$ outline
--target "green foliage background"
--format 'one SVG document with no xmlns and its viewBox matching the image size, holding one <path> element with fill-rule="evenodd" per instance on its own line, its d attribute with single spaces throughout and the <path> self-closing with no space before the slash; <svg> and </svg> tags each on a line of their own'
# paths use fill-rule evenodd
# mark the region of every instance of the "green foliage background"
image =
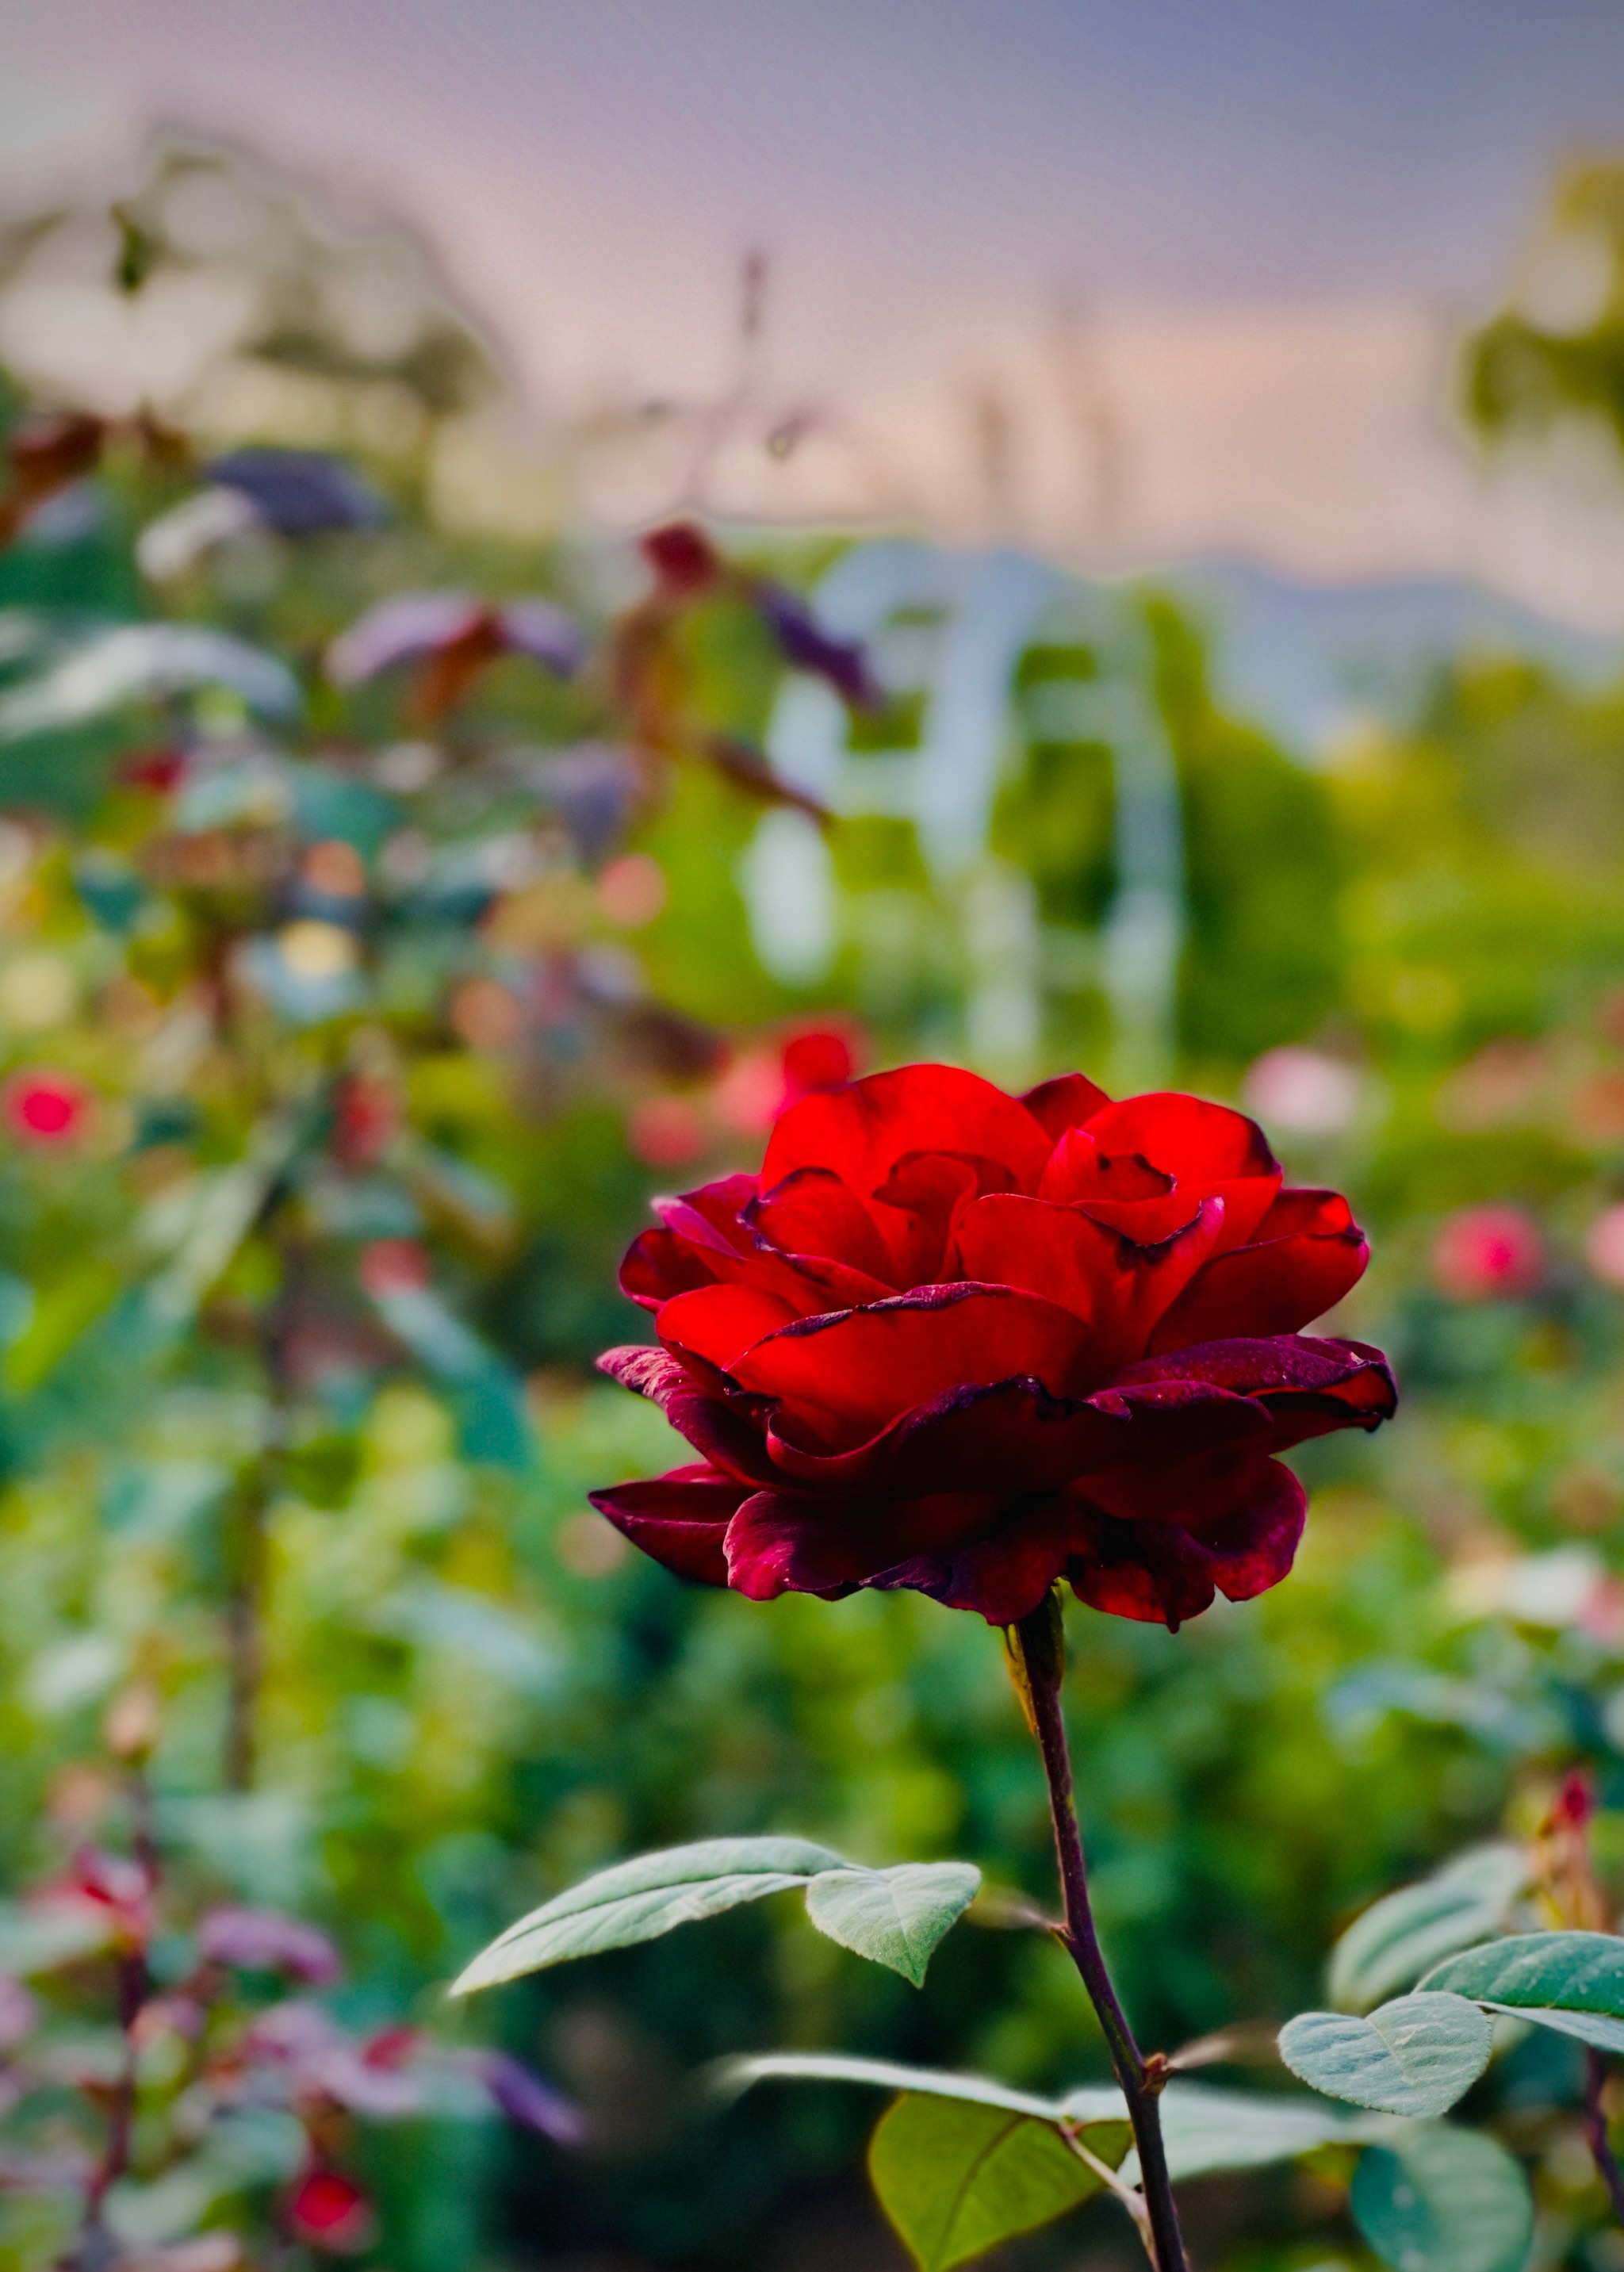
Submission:
<svg viewBox="0 0 1624 2272">
<path fill-rule="evenodd" d="M 691 1590 L 613 1546 L 584 1505 L 592 1485 L 679 1458 L 656 1415 L 593 1378 L 595 1350 L 641 1329 L 610 1281 L 658 1175 L 627 1144 L 627 1113 L 651 1082 L 596 1060 L 536 1091 L 498 1058 L 448 1043 L 434 1004 L 459 952 L 425 931 L 423 1007 L 401 1012 L 414 1126 L 505 1196 L 513 1226 L 493 1252 L 454 1226 L 434 1239 L 440 1281 L 525 1398 L 534 1444 L 520 1459 L 483 1458 L 457 1394 L 430 1366 L 387 1365 L 351 1399 L 304 1405 L 272 1501 L 260 1771 L 252 1792 L 220 1790 L 228 1510 L 253 1452 L 259 1388 L 242 1350 L 207 1319 L 156 1355 L 109 1336 L 140 1240 L 142 1154 L 180 1141 L 206 1166 L 241 1153 L 241 1097 L 205 1066 L 167 1127 L 137 1124 L 89 1154 L 0 1156 L 0 1264 L 19 1296 L 0 1377 L 6 1471 L 0 1506 L 0 1874 L 21 1886 L 92 1819 L 102 1711 L 133 1672 L 161 1686 L 160 1820 L 191 1883 L 299 1908 L 331 1926 L 348 1957 L 348 2011 L 499 2035 L 583 2100 L 595 2127 L 584 2156 L 451 2123 L 378 2131 L 359 2147 L 384 2205 L 377 2272 L 460 2272 L 541 2262 L 589 2272 L 893 2263 L 856 2179 L 865 2108 L 827 2089 L 760 2093 L 724 2118 L 696 2111 L 683 2078 L 725 2051 L 834 2045 L 1051 2086 L 1104 2074 L 1104 2052 L 1067 1965 L 1041 1941 L 966 1928 L 945 1944 L 923 1994 L 844 1957 L 783 1904 L 513 1988 L 448 2019 L 441 1984 L 510 1917 L 593 1867 L 644 1846 L 725 1833 L 792 1829 L 872 1863 L 959 1854 L 1043 1900 L 1050 1888 L 1044 1794 L 991 1632 L 909 1596 L 755 1604 Z M 1201 625 L 1172 597 L 1139 594 L 1185 807 L 1190 930 L 1179 986 L 1179 1080 L 1231 1097 L 1260 1051 L 1305 1043 L 1358 1069 L 1359 1108 L 1344 1131 L 1280 1143 L 1295 1175 L 1349 1190 L 1378 1258 L 1337 1326 L 1395 1349 L 1407 1403 L 1381 1442 L 1309 1448 L 1314 1511 L 1293 1580 L 1174 1636 L 1073 1611 L 1070 1715 L 1101 1924 L 1142 2041 L 1168 2044 L 1315 2002 L 1325 1947 L 1358 1906 L 1479 1835 L 1531 1827 L 1559 1772 L 1586 1763 L 1598 1779 L 1603 1865 L 1624 1853 L 1624 1316 L 1584 1259 L 1588 1228 L 1624 1189 L 1624 692 L 1579 695 L 1513 657 L 1461 658 L 1412 719 L 1315 772 L 1213 701 Z M 849 943 L 816 998 L 777 985 L 754 960 L 736 868 L 756 814 L 714 776 L 691 770 L 638 830 L 670 894 L 636 945 L 655 998 L 749 1048 L 814 1009 L 863 1016 L 877 1063 L 963 1049 L 959 910 L 901 821 L 839 824 L 830 843 L 848 910 L 884 895 L 891 949 Z M 288 543 L 251 588 L 207 567 L 160 595 L 131 566 L 133 534 L 193 482 L 128 456 L 107 467 L 94 529 L 0 552 L 0 609 L 148 619 L 161 609 L 303 658 L 384 592 L 448 584 L 594 604 L 582 548 L 475 540 L 436 526 L 410 467 L 373 467 L 395 507 L 389 531 Z M 143 936 L 84 885 L 87 848 L 116 851 L 135 824 L 109 767 L 174 721 L 139 708 L 0 751 L 0 802 L 47 818 L 0 926 L 0 968 L 44 951 L 71 966 L 78 1005 L 49 1028 L 0 1034 L 8 1066 L 49 1059 L 116 1100 L 130 1073 L 104 990 L 126 961 L 161 988 L 192 948 L 161 925 Z M 992 850 L 1029 877 L 1045 928 L 1095 931 L 1113 890 L 1111 773 L 1099 748 L 1016 731 L 1007 754 Z M 1313 2181 L 1271 2175 L 1192 2189 L 1191 2226 L 1203 2266 L 1247 2272 L 1357 2261 L 1334 2157 Z M 1590 2265 L 1599 2201 L 1558 2149 L 1577 2069 L 1546 2039 L 1508 2062 L 1505 2107 L 1544 2164 L 1548 2261 Z M 1452 1301 L 1433 1280 L 1431 1243 L 1451 1209 L 1491 1199 L 1529 1209 L 1549 1246 L 1539 1285 L 1517 1299 Z M 727 731 L 759 732 L 775 679 L 756 620 L 719 611 L 695 635 L 702 700 Z M 469 701 L 458 731 L 560 743 L 581 729 L 569 695 L 506 664 Z M 1109 1053 L 1109 1016 L 1096 984 L 1065 968 L 1044 992 L 1041 1074 Z M 1131 2261 L 1109 2202 L 1007 2257 L 1031 2268 Z M 316 691 L 309 732 L 381 743 L 401 729 L 385 693 Z M 276 1257 L 250 1238 L 217 1289 L 215 1324 L 275 1292 Z M 0 2201 L 0 2266 L 29 2265 L 27 2233 Z M 761 564 L 803 579 L 822 555 L 757 542 Z M 749 1152 L 723 1133 L 686 1172 L 696 1177 Z M 1590 1580 L 1553 1611 L 1562 1556 Z M 1013 712 L 1054 658 L 1023 661 Z"/>
</svg>

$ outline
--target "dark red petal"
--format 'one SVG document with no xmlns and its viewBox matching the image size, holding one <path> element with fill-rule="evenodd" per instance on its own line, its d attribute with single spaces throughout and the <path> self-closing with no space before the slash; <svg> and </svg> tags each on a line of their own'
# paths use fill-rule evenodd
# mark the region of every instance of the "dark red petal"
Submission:
<svg viewBox="0 0 1624 2272">
<path fill-rule="evenodd" d="M 1250 1599 L 1279 1581 L 1290 1572 L 1304 1524 L 1306 1498 L 1298 1479 L 1277 1462 L 1269 1461 L 1259 1470 L 1245 1501 L 1199 1529 L 1153 1520 L 1123 1520 L 1084 1509 L 1076 1517 L 1078 1544 L 1066 1573 L 1079 1598 L 1111 1614 L 1176 1626 L 1208 1607 L 1219 1589 L 1232 1600 Z"/>
<path fill-rule="evenodd" d="M 1294 1334 L 1334 1306 L 1363 1275 L 1369 1249 L 1341 1196 L 1328 1192 L 1288 1192 L 1281 1193 L 1251 1244 L 1209 1260 L 1163 1318 L 1149 1344 L 1152 1354 L 1226 1337 Z"/>
<path fill-rule="evenodd" d="M 878 1304 L 786 1325 L 725 1362 L 739 1386 L 778 1402 L 777 1426 L 810 1449 L 838 1452 L 864 1443 L 901 1415 L 944 1394 L 1027 1375 L 1059 1395 L 1082 1386 L 1089 1337 L 1082 1322 L 1053 1304 L 1006 1287 L 958 1284 L 925 1288 Z M 680 1297 L 671 1310 L 715 1301 L 711 1292 Z"/>
<path fill-rule="evenodd" d="M 661 1348 L 635 1344 L 610 1349 L 597 1359 L 598 1369 L 625 1387 L 655 1403 L 673 1427 L 716 1469 L 753 1485 L 775 1481 L 760 1429 L 739 1407 L 703 1388 L 684 1365 Z"/>
<path fill-rule="evenodd" d="M 964 1563 L 959 1583 L 967 1588 L 996 1540 L 1011 1526 L 999 1521 L 1010 1503 L 997 1494 L 944 1493 L 901 1500 L 830 1500 L 781 1490 L 760 1492 L 743 1502 L 729 1528 L 727 1546 L 730 1586 L 755 1599 L 775 1598 L 788 1589 L 834 1597 L 866 1585 L 886 1589 L 916 1588 L 941 1597 L 954 1587 L 954 1566 Z M 1047 1582 L 1051 1582 L 1066 1551 L 1059 1530 L 1049 1546 Z M 1041 1596 L 1042 1583 L 1014 1616 L 1024 1615 Z"/>
<path fill-rule="evenodd" d="M 1131 1393 L 1150 1386 L 1219 1389 L 1249 1399 L 1269 1413 L 1274 1449 L 1280 1450 L 1313 1436 L 1351 1425 L 1369 1431 L 1393 1415 L 1398 1397 L 1386 1358 L 1373 1347 L 1342 1339 L 1278 1335 L 1214 1342 L 1150 1357 L 1124 1370 L 1115 1388 Z"/>
<path fill-rule="evenodd" d="M 870 1567 L 859 1535 L 847 1520 L 831 1519 L 827 1504 L 803 1495 L 763 1491 L 743 1500 L 728 1528 L 725 1556 L 728 1585 L 752 1600 L 771 1600 L 791 1589 L 837 1599 L 862 1585 Z"/>
<path fill-rule="evenodd" d="M 1020 1100 L 1054 1142 L 1058 1142 L 1068 1129 L 1087 1120 L 1111 1101 L 1105 1093 L 1081 1073 L 1072 1072 L 1052 1078 L 1027 1091 Z"/>
<path fill-rule="evenodd" d="M 787 1256 L 824 1258 L 842 1263 L 894 1290 L 898 1282 L 889 1277 L 892 1259 L 870 1204 L 858 1197 L 830 1169 L 802 1168 L 761 1194 L 747 1207 L 746 1221 L 755 1237 Z"/>
<path fill-rule="evenodd" d="M 662 1341 L 678 1356 L 692 1355 L 719 1371 L 729 1372 L 737 1358 L 796 1316 L 796 1310 L 785 1300 L 745 1286 L 716 1284 L 678 1295 L 661 1310 L 657 1323 Z"/>
<path fill-rule="evenodd" d="M 801 1167 L 832 1169 L 860 1197 L 877 1192 L 897 1161 L 910 1152 L 948 1150 L 984 1155 L 1006 1166 L 1019 1188 L 1035 1190 L 1051 1147 L 1050 1140 L 1021 1102 L 977 1076 L 957 1068 L 926 1064 L 865 1077 L 844 1088 L 807 1096 L 779 1117 L 769 1140 L 761 1177 L 768 1189 Z"/>
<path fill-rule="evenodd" d="M 722 1587 L 729 1582 L 724 1544 L 727 1525 L 749 1489 L 700 1463 L 677 1469 L 659 1478 L 629 1483 L 588 1494 L 589 1499 L 632 1543 L 679 1577 Z"/>
<path fill-rule="evenodd" d="M 962 1545 L 930 1551 L 879 1573 L 868 1581 L 878 1589 L 914 1588 L 948 1607 L 977 1611 L 993 1626 L 1011 1625 L 1035 1610 L 1065 1567 L 1073 1547 L 1074 1525 L 1059 1501 L 1049 1498 L 1007 1512 L 991 1531 Z"/>
<path fill-rule="evenodd" d="M 1163 1312 L 1179 1297 L 1218 1244 L 1224 1213 L 1222 1200 L 1203 1201 L 1193 1219 L 1157 1244 L 1142 1245 L 1103 1225 L 1080 1209 L 1013 1194 L 992 1194 L 971 1202 L 960 1218 L 955 1241 L 955 1269 L 968 1279 L 1011 1284 L 1066 1308 L 1089 1324 L 1097 1377 L 1106 1377 L 1144 1351 Z"/>
<path fill-rule="evenodd" d="M 675 1295 L 715 1282 L 708 1259 L 666 1229 L 642 1231 L 631 1244 L 620 1266 L 619 1286 L 625 1296 L 646 1309 L 656 1311 Z"/>
</svg>

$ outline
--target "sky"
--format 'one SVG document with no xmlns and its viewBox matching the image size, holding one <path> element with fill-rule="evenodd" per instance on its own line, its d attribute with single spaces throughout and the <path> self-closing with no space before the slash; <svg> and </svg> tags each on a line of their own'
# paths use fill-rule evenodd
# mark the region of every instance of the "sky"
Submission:
<svg viewBox="0 0 1624 2272">
<path fill-rule="evenodd" d="M 545 410 L 602 390 L 702 390 L 725 365 L 738 258 L 755 246 L 772 257 L 771 355 L 784 395 L 840 403 L 941 487 L 946 518 L 969 512 L 951 461 L 967 396 L 995 376 L 1014 399 L 1030 390 L 1058 306 L 1085 311 L 1133 467 L 1130 540 L 1144 549 L 1235 548 L 1314 573 L 1456 566 L 1497 543 L 1446 431 L 1447 360 L 1454 331 L 1505 292 L 1557 166 L 1574 151 L 1624 146 L 1624 8 L 1614 0 L 0 0 L 0 193 L 11 205 L 116 164 L 157 124 L 236 139 L 325 188 L 355 214 L 398 216 L 425 233 Z M 1045 488 L 1036 442 L 1029 487 Z"/>
</svg>

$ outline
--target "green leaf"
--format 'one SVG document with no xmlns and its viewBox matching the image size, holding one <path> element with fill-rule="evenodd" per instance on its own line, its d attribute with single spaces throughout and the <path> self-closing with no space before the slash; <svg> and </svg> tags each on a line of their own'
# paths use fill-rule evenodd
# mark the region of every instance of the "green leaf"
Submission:
<svg viewBox="0 0 1624 2272">
<path fill-rule="evenodd" d="M 1358 2230 L 1373 2249 L 1397 2272 L 1523 2272 L 1532 2240 L 1534 2208 L 1522 2168 L 1490 2138 L 1440 2123 L 1419 2129 L 1397 2148 L 1372 2148 L 1362 2156 L 1351 2188 L 1350 2207 Z"/>
<path fill-rule="evenodd" d="M 967 1864 L 903 1865 L 882 1871 L 862 1870 L 812 1842 L 782 1836 L 705 1841 L 637 1857 L 597 1874 L 516 1922 L 476 1957 L 452 1985 L 451 1995 L 465 1994 L 561 1962 L 640 1942 L 775 1892 L 805 1887 L 812 1922 L 830 1938 L 920 1984 L 937 1943 L 972 1900 L 980 1880 L 979 1870 Z"/>
<path fill-rule="evenodd" d="M 1160 2109 L 1170 2175 L 1179 2180 L 1210 2171 L 1259 2167 L 1302 2156 L 1328 2145 L 1357 2142 L 1388 2126 L 1366 2117 L 1349 2116 L 1302 2096 L 1250 2094 L 1174 2080 L 1161 2096 Z M 1122 2172 L 1130 2182 L 1138 2182 L 1137 2156 L 1129 2156 Z"/>
<path fill-rule="evenodd" d="M 1360 2143 L 1391 2129 L 1385 2118 L 1346 2115 L 1306 2096 L 1247 2095 L 1175 2079 L 1164 2092 L 1160 2104 L 1170 2169 L 1177 2179 L 1216 2170 L 1255 2167 L 1303 2155 L 1328 2144 Z M 1084 2086 L 1051 2099 L 1020 2091 L 987 2079 L 840 2054 L 785 2052 L 740 2057 L 718 2062 L 710 2072 L 711 2089 L 722 2098 L 734 2097 L 760 2081 L 775 2079 L 849 2082 L 995 2108 L 1051 2122 L 1106 2123 L 1126 2119 L 1125 2103 L 1113 2086 Z M 1121 2166 L 1126 2180 L 1137 2183 L 1137 2156 L 1130 2154 Z"/>
<path fill-rule="evenodd" d="M 1505 1841 L 1471 1849 L 1430 1878 L 1378 1900 L 1358 1917 L 1336 1943 L 1330 1962 L 1328 1989 L 1334 2006 L 1364 2011 L 1400 1989 L 1412 1985 L 1442 1957 L 1478 1942 L 1503 1928 L 1530 1881 L 1527 1848 Z"/>
<path fill-rule="evenodd" d="M 775 1892 L 802 1885 L 825 1870 L 846 1868 L 841 1857 L 807 1841 L 782 1836 L 704 1841 L 636 1857 L 598 1873 L 517 1921 L 475 1958 L 453 1984 L 450 1992 L 460 1996 L 559 1962 L 638 1943 Z"/>
<path fill-rule="evenodd" d="M 824 1872 L 807 1885 L 806 1913 L 818 1930 L 842 1946 L 897 1972 L 917 1986 L 923 1984 L 929 1961 L 939 1941 L 972 1901 L 980 1885 L 980 1872 L 973 1865 L 958 1863 L 902 1865 L 882 1871 L 844 1869 Z"/>
<path fill-rule="evenodd" d="M 1580 1931 L 1516 1935 L 1452 1957 L 1428 1974 L 1425 1986 L 1465 1996 L 1493 2011 L 1519 2017 L 1606 2050 L 1624 2052 L 1624 1941 L 1609 1935 Z"/>
<path fill-rule="evenodd" d="M 736 2097 L 759 2081 L 777 2079 L 850 2082 L 897 2091 L 937 2096 L 1022 2113 L 1054 2123 L 1065 2116 L 1081 2121 L 1122 2119 L 1126 2111 L 1119 2093 L 1109 2087 L 1077 2091 L 1058 2101 L 1015 2090 L 989 2079 L 913 2067 L 899 2063 L 834 2053 L 781 2052 L 736 2057 L 718 2061 L 709 2071 L 712 2090 L 723 2098 Z"/>
<path fill-rule="evenodd" d="M 871 2142 L 868 2167 L 878 2199 L 922 2272 L 945 2272 L 1014 2236 L 1051 2223 L 1099 2191 L 1105 2181 L 1072 2150 L 1053 2125 L 1009 2110 L 929 2096 L 905 2095 L 882 2117 Z M 1084 2139 L 1089 2151 L 1111 2167 L 1119 2161 L 1130 2137 L 1126 2122 L 1092 2125 Z"/>
<path fill-rule="evenodd" d="M 1280 2031 L 1279 2048 L 1283 2061 L 1300 2079 L 1334 2096 L 1391 2113 L 1413 2116 L 1438 2116 L 1462 2096 L 1487 2065 L 1493 2046 L 1493 2030 L 1475 2004 L 1456 1994 L 1415 1993 L 1381 2006 L 1367 2018 L 1329 2013 L 1301 2014 Z"/>
</svg>

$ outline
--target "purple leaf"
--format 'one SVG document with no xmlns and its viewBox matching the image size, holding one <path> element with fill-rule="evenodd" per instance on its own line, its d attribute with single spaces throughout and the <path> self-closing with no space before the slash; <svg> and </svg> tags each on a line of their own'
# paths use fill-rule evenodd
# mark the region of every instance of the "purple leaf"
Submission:
<svg viewBox="0 0 1624 2272">
<path fill-rule="evenodd" d="M 369 609 L 328 646 L 326 662 L 329 676 L 339 685 L 360 684 L 393 667 L 419 660 L 471 634 L 485 615 L 483 604 L 465 593 L 449 592 L 399 594 Z"/>
<path fill-rule="evenodd" d="M 585 643 L 579 627 L 563 610 L 542 601 L 524 601 L 507 603 L 499 609 L 500 624 L 510 648 L 544 664 L 559 676 L 569 676 L 578 669 L 584 659 Z"/>
<path fill-rule="evenodd" d="M 884 697 L 871 673 L 864 650 L 856 643 L 839 640 L 822 630 L 803 600 L 782 586 L 762 579 L 755 587 L 756 602 L 776 637 L 786 660 L 793 666 L 825 679 L 852 707 L 871 710 L 879 707 Z"/>
<path fill-rule="evenodd" d="M 325 1985 L 337 1978 L 342 1967 L 337 1950 L 326 1934 L 303 1921 L 274 1910 L 228 1906 L 211 1910 L 201 1922 L 198 1935 L 200 1952 L 208 1960 L 249 1969 L 281 1971 L 311 1985 Z"/>
<path fill-rule="evenodd" d="M 519 2060 L 502 2052 L 481 2054 L 482 2077 L 494 2105 L 510 2120 L 565 2144 L 579 2143 L 586 2133 L 582 2116 L 573 2104 L 538 2078 Z"/>
<path fill-rule="evenodd" d="M 250 446 L 228 453 L 206 468 L 212 482 L 244 496 L 268 526 L 286 536 L 302 536 L 336 529 L 377 527 L 385 521 L 388 512 L 380 496 L 341 461 L 318 452 L 266 446 Z"/>
</svg>

